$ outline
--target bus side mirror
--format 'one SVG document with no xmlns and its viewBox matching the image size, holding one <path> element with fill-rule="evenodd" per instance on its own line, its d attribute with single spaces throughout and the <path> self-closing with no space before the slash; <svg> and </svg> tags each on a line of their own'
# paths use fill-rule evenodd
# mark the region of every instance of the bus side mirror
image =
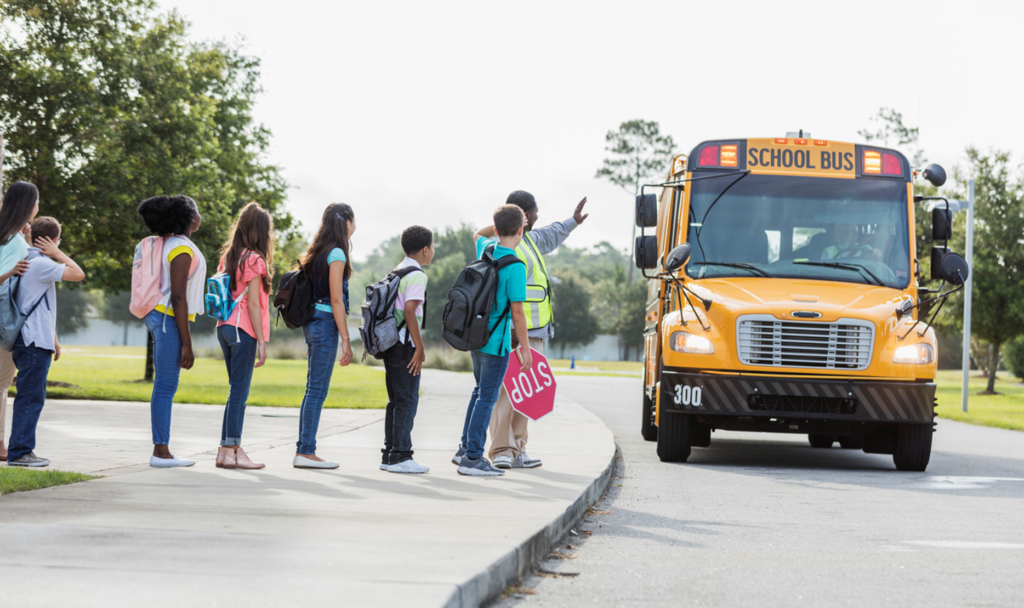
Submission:
<svg viewBox="0 0 1024 608">
<path fill-rule="evenodd" d="M 656 236 L 637 236 L 635 243 L 635 259 L 636 267 L 640 270 L 657 268 L 658 262 L 658 245 Z"/>
<path fill-rule="evenodd" d="M 635 222 L 637 227 L 652 227 L 656 226 L 658 221 L 657 206 L 657 196 L 653 194 L 644 194 L 636 196 L 636 205 Z"/>
<path fill-rule="evenodd" d="M 943 185 L 946 181 L 946 174 L 943 168 L 937 164 L 931 164 L 922 172 L 922 176 L 934 186 L 939 187 Z"/>
<path fill-rule="evenodd" d="M 947 247 L 937 246 L 933 246 L 931 254 L 930 265 L 930 278 L 938 280 L 943 280 L 943 276 L 941 272 L 942 258 L 951 251 Z"/>
<path fill-rule="evenodd" d="M 932 239 L 938 241 L 944 241 L 949 240 L 952 236 L 952 212 L 943 206 L 933 208 L 932 215 Z"/>
<path fill-rule="evenodd" d="M 964 257 L 959 254 L 952 252 L 947 252 L 942 258 L 940 264 L 940 270 L 943 280 L 953 285 L 959 286 L 965 283 L 969 275 L 969 267 Z"/>
<path fill-rule="evenodd" d="M 691 254 L 691 245 L 688 243 L 683 243 L 670 251 L 665 262 L 665 270 L 668 272 L 674 272 L 686 264 Z"/>
</svg>

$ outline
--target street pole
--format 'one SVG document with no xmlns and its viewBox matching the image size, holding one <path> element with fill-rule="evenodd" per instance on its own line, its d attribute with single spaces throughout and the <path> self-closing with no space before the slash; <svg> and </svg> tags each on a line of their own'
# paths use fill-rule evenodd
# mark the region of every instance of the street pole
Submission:
<svg viewBox="0 0 1024 608">
<path fill-rule="evenodd" d="M 969 272 L 964 288 L 964 299 L 962 385 L 962 411 L 967 414 L 968 408 L 970 357 L 972 292 L 973 272 Z M 968 201 L 966 220 L 966 258 L 969 268 L 973 268 L 973 216 L 975 200 L 975 182 L 972 178 L 968 184 Z"/>
</svg>

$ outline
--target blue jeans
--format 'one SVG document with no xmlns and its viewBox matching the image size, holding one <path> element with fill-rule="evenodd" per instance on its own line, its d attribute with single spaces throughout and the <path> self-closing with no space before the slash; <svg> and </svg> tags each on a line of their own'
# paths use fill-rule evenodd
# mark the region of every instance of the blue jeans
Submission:
<svg viewBox="0 0 1024 608">
<path fill-rule="evenodd" d="M 12 426 L 7 461 L 12 462 L 34 451 L 36 428 L 45 400 L 47 378 L 53 351 L 25 345 L 20 335 L 16 340 L 13 350 L 13 360 L 18 371 L 16 387 L 17 393 L 13 403 Z"/>
<path fill-rule="evenodd" d="M 229 393 L 222 424 L 221 446 L 240 446 L 247 399 L 249 395 L 257 352 L 257 341 L 244 331 L 238 330 L 234 326 L 224 325 L 217 328 L 217 336 L 224 358 L 229 379 Z"/>
<path fill-rule="evenodd" d="M 397 464 L 411 459 L 413 455 L 411 433 L 418 406 L 420 375 L 413 375 L 407 367 L 414 355 L 416 349 L 412 343 L 398 343 L 384 354 L 385 378 L 389 401 L 386 407 L 385 420 L 385 445 L 382 451 L 382 464 Z"/>
<path fill-rule="evenodd" d="M 483 457 L 486 435 L 493 408 L 498 399 L 508 362 L 508 356 L 499 357 L 476 351 L 471 353 L 476 384 L 468 406 L 462 437 L 462 444 L 466 449 L 466 456 L 474 460 Z"/>
<path fill-rule="evenodd" d="M 300 411 L 299 422 L 299 439 L 297 443 L 297 453 L 311 455 L 316 453 L 316 436 L 323 404 L 327 395 L 332 375 L 339 342 L 339 332 L 332 313 L 316 310 L 310 322 L 303 327 L 303 333 L 308 350 L 308 366 L 306 387 Z"/>
<path fill-rule="evenodd" d="M 154 445 L 169 445 L 172 405 L 179 382 L 182 343 L 177 324 L 174 317 L 155 310 L 147 314 L 144 320 L 148 329 L 154 340 L 153 358 L 154 362 L 154 382 L 151 397 L 151 424 Z"/>
</svg>

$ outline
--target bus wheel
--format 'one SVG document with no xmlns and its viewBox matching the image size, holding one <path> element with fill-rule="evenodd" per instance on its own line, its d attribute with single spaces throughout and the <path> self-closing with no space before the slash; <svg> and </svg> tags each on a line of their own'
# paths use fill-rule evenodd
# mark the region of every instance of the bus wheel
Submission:
<svg viewBox="0 0 1024 608">
<path fill-rule="evenodd" d="M 864 444 L 864 440 L 863 436 L 839 436 L 839 442 L 842 449 L 854 449 L 858 450 L 863 449 Z"/>
<path fill-rule="evenodd" d="M 929 463 L 932 441 L 933 428 L 931 424 L 908 424 L 897 427 L 897 443 L 893 458 L 897 470 L 923 472 Z"/>
<path fill-rule="evenodd" d="M 808 434 L 808 438 L 810 445 L 814 448 L 831 448 L 837 437 L 830 435 Z"/>
<path fill-rule="evenodd" d="M 663 411 L 660 416 L 657 432 L 657 452 L 661 462 L 686 462 L 691 452 L 690 435 L 690 426 L 695 423 L 692 415 Z"/>
<path fill-rule="evenodd" d="M 646 387 L 643 393 L 642 408 L 642 421 L 641 432 L 642 436 L 645 441 L 655 441 L 658 436 L 658 427 L 653 423 L 654 411 L 654 400 L 647 396 Z"/>
</svg>

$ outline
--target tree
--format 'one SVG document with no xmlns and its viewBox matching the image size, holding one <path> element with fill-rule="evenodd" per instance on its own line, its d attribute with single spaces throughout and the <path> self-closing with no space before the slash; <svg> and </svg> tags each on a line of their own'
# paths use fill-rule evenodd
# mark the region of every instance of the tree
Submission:
<svg viewBox="0 0 1024 608">
<path fill-rule="evenodd" d="M 123 329 L 123 345 L 127 345 L 128 341 L 128 332 L 132 325 L 142 325 L 143 321 L 134 315 L 129 311 L 130 293 L 126 292 L 115 293 L 111 292 L 104 292 L 101 307 L 101 314 L 102 318 L 121 325 Z"/>
<path fill-rule="evenodd" d="M 587 280 L 578 278 L 573 272 L 561 272 L 558 277 L 559 281 L 552 291 L 552 307 L 555 329 L 554 343 L 569 346 L 584 346 L 593 342 L 599 330 L 598 318 L 592 310 L 591 296 Z"/>
<path fill-rule="evenodd" d="M 604 178 L 628 192 L 632 191 L 634 197 L 640 193 L 641 184 L 659 178 L 669 167 L 675 145 L 671 135 L 661 135 L 659 124 L 655 121 L 645 121 L 637 119 L 622 123 L 617 131 L 609 131 L 606 135 L 606 150 L 613 156 L 603 160 L 602 167 L 597 170 L 595 178 Z M 636 227 L 631 210 L 630 215 L 630 223 L 633 227 L 631 241 L 635 240 Z M 627 283 L 632 284 L 633 265 L 629 264 Z"/>
<path fill-rule="evenodd" d="M 645 320 L 647 285 L 644 281 L 629 285 L 624 268 L 617 265 L 608 277 L 597 284 L 595 310 L 602 326 L 603 331 L 618 336 L 622 349 L 621 359 L 629 360 L 630 349 L 642 346 Z"/>
<path fill-rule="evenodd" d="M 152 0 L 95 0 L 87 3 L 56 0 L 7 0 L 0 5 L 0 126 L 5 134 L 10 178 L 31 181 L 40 189 L 42 215 L 55 215 L 65 226 L 62 247 L 88 271 L 88 287 L 118 292 L 127 290 L 134 245 L 147 233 L 134 208 L 142 199 L 156 194 L 185 193 L 198 200 L 204 226 L 192 237 L 209 256 L 217 250 L 236 211 L 253 199 L 272 212 L 278 232 L 288 233 L 295 224 L 283 208 L 286 186 L 277 168 L 263 160 L 271 133 L 252 119 L 252 109 L 259 92 L 259 61 L 223 44 L 198 44 L 187 41 L 187 24 L 175 12 L 156 18 Z"/>
<path fill-rule="evenodd" d="M 62 284 L 57 286 L 56 293 L 57 306 L 59 313 L 56 318 L 56 333 L 60 339 L 73 335 L 88 325 L 88 314 L 97 302 L 95 294 L 83 289 L 72 289 Z"/>
<path fill-rule="evenodd" d="M 966 150 L 969 166 L 966 172 L 954 171 L 954 178 L 962 188 L 971 177 L 975 180 L 975 195 L 974 258 L 971 270 L 973 286 L 972 335 L 988 343 L 988 384 L 983 394 L 995 394 L 995 382 L 1003 345 L 1024 333 L 1024 303 L 1021 298 L 1024 288 L 1024 245 L 1020 236 L 1024 233 L 1024 177 L 1011 171 L 1009 152 L 993 151 L 986 155 L 971 147 Z M 957 214 L 955 237 L 959 250 L 963 252 L 965 231 L 963 214 Z M 963 299 L 958 297 L 951 303 L 953 322 L 963 317 Z"/>
<path fill-rule="evenodd" d="M 912 165 L 917 168 L 922 168 L 925 162 L 923 150 L 918 147 L 919 131 L 918 127 L 909 128 L 904 125 L 902 114 L 893 109 L 883 107 L 870 120 L 881 125 L 877 130 L 872 131 L 867 129 L 863 129 L 857 132 L 868 142 L 879 142 L 887 148 L 891 139 L 894 146 L 904 146 L 909 145 L 913 146 Z"/>
</svg>

